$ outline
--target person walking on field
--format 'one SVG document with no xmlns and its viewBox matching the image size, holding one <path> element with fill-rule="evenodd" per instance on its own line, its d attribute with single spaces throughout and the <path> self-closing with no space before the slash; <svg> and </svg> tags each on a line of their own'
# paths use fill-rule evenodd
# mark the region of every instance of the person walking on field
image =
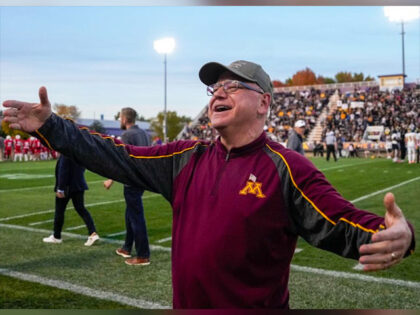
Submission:
<svg viewBox="0 0 420 315">
<path fill-rule="evenodd" d="M 69 158 L 61 154 L 58 160 L 57 160 L 55 173 L 56 179 L 54 190 L 56 194 L 55 203 L 54 230 L 53 234 L 48 237 L 43 238 L 43 242 L 48 243 L 60 244 L 62 241 L 61 235 L 64 222 L 64 214 L 68 203 L 71 198 L 75 210 L 85 223 L 88 230 L 88 238 L 84 245 L 89 246 L 93 245 L 99 238 L 92 218 L 90 214 L 84 206 L 84 191 L 88 189 L 84 176 L 85 168 L 80 166 Z"/>
<path fill-rule="evenodd" d="M 172 241 L 173 308 L 289 308 L 288 280 L 291 262 L 299 235 L 314 246 L 360 262 L 364 271 L 382 270 L 395 265 L 415 250 L 414 228 L 406 220 L 392 193 L 384 195 L 385 218 L 359 209 L 340 195 L 317 168 L 304 156 L 267 138 L 263 128 L 273 97 L 273 86 L 269 76 L 260 65 L 240 59 L 228 65 L 212 62 L 204 64 L 199 71 L 199 78 L 205 85 L 209 96 L 208 117 L 220 136 L 216 141 L 175 141 L 162 146 L 142 147 L 126 145 L 109 137 L 95 134 L 53 114 L 45 86 L 39 89 L 40 104 L 10 100 L 3 102 L 5 119 L 11 128 L 24 130 L 42 139 L 45 144 L 72 157 L 91 170 L 109 178 L 161 194 L 170 202 L 173 210 Z"/>
<path fill-rule="evenodd" d="M 126 258 L 125 263 L 129 265 L 146 265 L 150 264 L 150 251 L 142 201 L 142 197 L 144 190 L 140 188 L 128 185 L 124 185 L 124 196 L 126 203 L 125 219 L 126 225 L 126 235 L 123 247 L 116 250 L 116 254 Z M 150 146 L 150 139 L 149 135 L 135 124 L 137 114 L 135 110 L 131 108 L 123 108 L 120 113 L 121 129 L 125 130 L 121 137 L 124 144 L 139 146 Z M 104 187 L 109 190 L 114 180 L 110 179 L 104 182 Z M 130 259 L 133 243 L 135 244 L 136 253 L 136 257 Z"/>
</svg>

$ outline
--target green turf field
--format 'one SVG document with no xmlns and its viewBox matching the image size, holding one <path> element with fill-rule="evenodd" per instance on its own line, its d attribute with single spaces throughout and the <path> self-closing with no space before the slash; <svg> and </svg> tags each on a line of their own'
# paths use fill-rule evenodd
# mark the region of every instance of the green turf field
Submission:
<svg viewBox="0 0 420 315">
<path fill-rule="evenodd" d="M 121 184 L 115 184 L 109 192 L 102 187 L 103 178 L 90 172 L 85 173 L 90 188 L 85 195 L 85 203 L 95 222 L 101 241 L 89 248 L 83 246 L 87 232 L 82 221 L 69 203 L 65 219 L 62 245 L 44 244 L 41 239 L 51 233 L 54 210 L 54 161 L 20 163 L 0 162 L 0 308 L 65 309 L 171 308 L 171 264 L 170 260 L 171 212 L 170 206 L 161 196 L 147 192 L 143 196 L 151 250 L 151 265 L 143 267 L 128 266 L 114 252 L 124 238 L 124 203 Z M 386 271 L 371 273 L 366 273 L 353 269 L 358 263 L 314 248 L 299 239 L 297 252 L 293 260 L 290 282 L 290 307 L 295 308 L 329 308 L 420 309 L 420 256 L 417 252 L 397 266 Z M 356 206 L 383 215 L 384 211 L 382 200 L 385 193 L 391 186 L 398 203 L 409 220 L 417 227 L 416 238 L 420 237 L 420 165 L 395 164 L 385 159 L 341 159 L 336 163 L 317 158 L 312 161 L 345 198 L 355 202 Z"/>
</svg>

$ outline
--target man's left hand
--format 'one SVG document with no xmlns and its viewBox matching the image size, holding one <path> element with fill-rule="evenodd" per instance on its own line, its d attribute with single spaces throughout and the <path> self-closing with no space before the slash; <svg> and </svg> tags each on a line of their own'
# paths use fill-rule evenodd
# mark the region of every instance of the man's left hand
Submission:
<svg viewBox="0 0 420 315">
<path fill-rule="evenodd" d="M 359 262 L 364 265 L 363 271 L 373 271 L 386 269 L 396 264 L 402 260 L 412 241 L 412 233 L 402 212 L 395 202 L 394 194 L 390 193 L 387 193 L 384 198 L 384 204 L 386 209 L 385 220 L 386 229 L 373 235 L 371 239 L 371 243 L 362 245 L 359 249 L 360 255 Z"/>
</svg>

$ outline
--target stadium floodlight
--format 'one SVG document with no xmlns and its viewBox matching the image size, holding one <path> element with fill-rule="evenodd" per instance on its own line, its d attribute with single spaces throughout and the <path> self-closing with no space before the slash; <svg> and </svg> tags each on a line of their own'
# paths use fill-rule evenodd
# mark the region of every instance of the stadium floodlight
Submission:
<svg viewBox="0 0 420 315">
<path fill-rule="evenodd" d="M 420 6 L 384 6 L 384 15 L 388 18 L 390 22 L 400 22 L 402 30 L 401 34 L 402 36 L 402 59 L 403 75 L 405 78 L 405 63 L 404 40 L 404 22 L 408 22 L 420 18 Z"/>
<path fill-rule="evenodd" d="M 163 133 L 164 137 L 163 141 L 165 144 L 167 137 L 167 54 L 172 53 L 175 47 L 175 40 L 172 38 L 162 38 L 162 39 L 154 41 L 154 48 L 159 54 L 163 54 L 164 56 L 164 110 Z"/>
</svg>

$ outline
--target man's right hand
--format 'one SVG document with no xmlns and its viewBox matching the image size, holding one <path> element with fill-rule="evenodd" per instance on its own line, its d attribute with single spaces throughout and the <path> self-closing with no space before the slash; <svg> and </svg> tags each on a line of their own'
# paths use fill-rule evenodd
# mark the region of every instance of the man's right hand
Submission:
<svg viewBox="0 0 420 315">
<path fill-rule="evenodd" d="M 40 103 L 30 103 L 12 100 L 8 100 L 3 102 L 3 106 L 9 108 L 4 111 L 4 120 L 10 123 L 9 127 L 13 129 L 18 129 L 22 130 L 26 132 L 32 132 L 40 128 L 51 115 L 52 111 L 51 109 L 51 105 L 48 99 L 47 91 L 45 87 L 41 87 L 39 90 Z"/>
</svg>

